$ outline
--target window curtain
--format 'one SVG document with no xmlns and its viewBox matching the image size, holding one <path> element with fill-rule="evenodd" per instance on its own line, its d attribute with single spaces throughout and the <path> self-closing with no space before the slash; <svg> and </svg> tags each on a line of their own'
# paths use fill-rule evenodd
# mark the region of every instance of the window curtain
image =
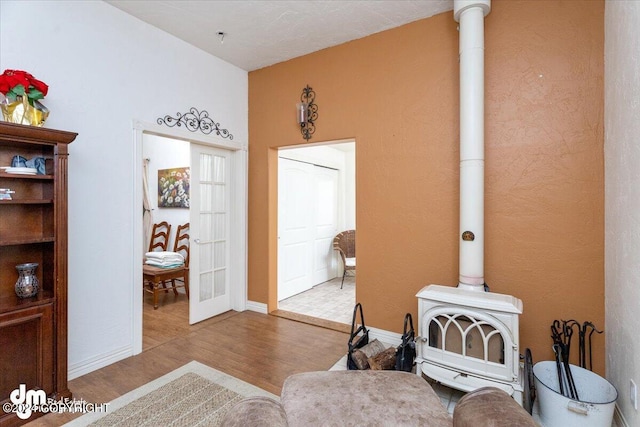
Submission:
<svg viewBox="0 0 640 427">
<path fill-rule="evenodd" d="M 153 223 L 153 217 L 151 209 L 149 186 L 148 185 L 148 169 L 149 159 L 144 159 L 143 162 L 143 234 L 144 232 L 143 241 L 143 253 L 147 252 L 149 247 Z"/>
</svg>

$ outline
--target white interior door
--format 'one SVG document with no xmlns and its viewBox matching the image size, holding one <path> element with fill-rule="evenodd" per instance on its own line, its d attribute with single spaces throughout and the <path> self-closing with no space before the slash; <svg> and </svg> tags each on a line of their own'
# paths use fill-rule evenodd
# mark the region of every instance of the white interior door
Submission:
<svg viewBox="0 0 640 427">
<path fill-rule="evenodd" d="M 190 247 L 190 278 L 189 323 L 193 324 L 231 309 L 230 288 L 231 279 L 230 258 L 230 203 L 231 151 L 195 144 L 191 144 L 191 172 Z"/>
<path fill-rule="evenodd" d="M 317 284 L 322 283 L 335 277 L 334 261 L 335 257 L 331 243 L 338 229 L 338 188 L 339 172 L 335 169 L 314 165 L 310 163 L 283 158 L 279 158 L 278 195 L 278 301 L 282 300 L 310 289 Z"/>
<path fill-rule="evenodd" d="M 337 233 L 338 215 L 338 183 L 339 175 L 338 170 L 319 166 L 314 166 L 315 225 L 313 279 L 313 285 L 325 282 L 335 277 L 333 239 Z"/>
<path fill-rule="evenodd" d="M 309 289 L 313 286 L 310 274 L 313 261 L 313 244 L 314 236 L 313 223 L 314 214 L 313 210 L 314 200 L 310 189 L 313 183 L 314 166 L 307 163 L 280 158 L 278 166 L 278 300 L 284 299 Z"/>
</svg>

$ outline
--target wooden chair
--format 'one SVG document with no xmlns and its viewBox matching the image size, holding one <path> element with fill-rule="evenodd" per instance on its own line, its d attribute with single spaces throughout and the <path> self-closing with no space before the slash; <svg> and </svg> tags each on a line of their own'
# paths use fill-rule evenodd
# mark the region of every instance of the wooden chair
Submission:
<svg viewBox="0 0 640 427">
<path fill-rule="evenodd" d="M 171 226 L 168 222 L 164 221 L 159 223 L 154 224 L 153 226 L 148 252 L 159 251 L 167 251 L 169 240 Z M 162 284 L 165 289 L 166 285 L 163 283 Z"/>
<path fill-rule="evenodd" d="M 165 221 L 158 223 L 154 224 L 152 231 L 148 252 L 152 252 L 157 250 L 162 251 L 167 251 L 171 227 L 169 223 Z"/>
<path fill-rule="evenodd" d="M 335 235 L 333 242 L 333 248 L 339 252 L 343 262 L 344 269 L 341 286 L 341 290 L 343 288 L 344 280 L 347 271 L 356 271 L 356 257 L 355 234 L 355 230 L 347 230 Z"/>
<path fill-rule="evenodd" d="M 184 257 L 185 261 L 186 274 L 188 275 L 189 262 L 190 253 L 189 249 L 190 235 L 188 234 L 189 228 L 190 223 L 186 223 L 182 225 L 179 225 L 176 234 L 176 239 L 175 237 L 173 252 L 181 253 Z M 178 294 L 177 293 L 175 281 L 179 281 L 184 283 L 184 278 L 179 278 L 175 279 L 172 279 L 172 286 L 174 289 L 174 293 Z M 185 288 L 185 291 L 188 298 L 189 294 L 188 284 Z"/>
<path fill-rule="evenodd" d="M 145 264 L 143 267 L 143 275 L 144 291 L 153 294 L 154 310 L 158 308 L 158 294 L 163 291 L 168 292 L 168 289 L 173 289 L 175 295 L 178 295 L 177 288 L 184 287 L 188 299 L 189 297 L 189 239 L 190 237 L 188 233 L 189 223 L 187 223 L 178 227 L 174 244 L 174 252 L 179 252 L 185 257 L 185 265 L 173 268 L 163 268 Z M 171 282 L 171 288 L 165 288 L 165 282 Z"/>
</svg>

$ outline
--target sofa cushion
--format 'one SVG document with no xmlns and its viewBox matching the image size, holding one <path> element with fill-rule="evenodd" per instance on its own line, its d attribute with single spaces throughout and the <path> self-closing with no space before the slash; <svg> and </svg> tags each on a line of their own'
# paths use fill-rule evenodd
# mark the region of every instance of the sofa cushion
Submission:
<svg viewBox="0 0 640 427">
<path fill-rule="evenodd" d="M 536 424 L 530 414 L 525 410 L 505 392 L 494 387 L 483 387 L 467 394 L 458 401 L 455 407 L 453 417 L 453 423 L 455 427 L 536 427 Z"/>
<path fill-rule="evenodd" d="M 257 426 L 284 427 L 288 426 L 285 413 L 280 403 L 268 397 L 257 396 L 255 397 L 248 397 L 243 399 L 229 410 L 222 419 L 221 427 L 238 427 Z"/>
<path fill-rule="evenodd" d="M 281 402 L 284 408 L 289 426 L 418 426 L 451 427 L 452 419 L 431 387 L 426 381 L 414 374 L 398 371 L 330 371 L 328 372 L 311 372 L 292 375 L 285 380 L 281 395 Z"/>
</svg>

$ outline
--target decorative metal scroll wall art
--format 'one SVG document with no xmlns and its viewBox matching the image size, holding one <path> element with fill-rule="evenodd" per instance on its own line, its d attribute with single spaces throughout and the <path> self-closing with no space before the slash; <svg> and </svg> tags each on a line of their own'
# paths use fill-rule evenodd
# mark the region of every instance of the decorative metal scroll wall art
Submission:
<svg viewBox="0 0 640 427">
<path fill-rule="evenodd" d="M 308 84 L 303 90 L 300 98 L 301 102 L 299 105 L 299 123 L 301 127 L 301 132 L 304 139 L 309 140 L 315 131 L 315 122 L 318 117 L 318 107 L 316 103 L 314 103 L 315 97 L 315 93 L 311 87 Z"/>
<path fill-rule="evenodd" d="M 181 127 L 184 125 L 189 131 L 194 132 L 199 130 L 203 133 L 208 135 L 215 132 L 216 135 L 233 140 L 233 135 L 226 129 L 220 128 L 220 123 L 217 123 L 210 118 L 209 114 L 206 110 L 198 111 L 195 107 L 191 107 L 188 113 L 176 113 L 176 118 L 168 115 L 157 119 L 157 123 L 161 125 L 165 124 L 170 127 Z"/>
</svg>

